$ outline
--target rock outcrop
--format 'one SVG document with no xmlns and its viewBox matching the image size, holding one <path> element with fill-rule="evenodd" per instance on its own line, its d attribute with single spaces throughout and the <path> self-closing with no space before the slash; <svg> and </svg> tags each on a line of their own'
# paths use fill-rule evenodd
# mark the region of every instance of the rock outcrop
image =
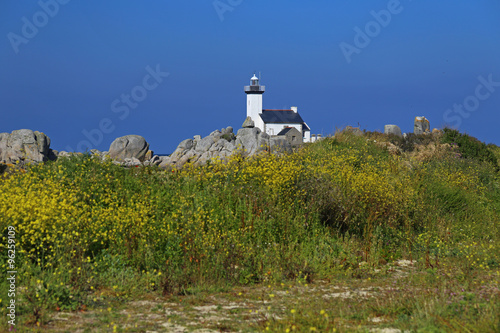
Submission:
<svg viewBox="0 0 500 333">
<path fill-rule="evenodd" d="M 254 122 L 251 118 L 251 117 L 248 116 L 242 125 L 242 128 L 253 128 L 255 127 L 255 123 Z"/>
<path fill-rule="evenodd" d="M 0 162 L 7 163 L 36 163 L 45 161 L 56 158 L 50 147 L 50 138 L 43 133 L 26 129 L 22 129 L 20 130 L 15 130 L 11 133 L 0 133 Z"/>
<path fill-rule="evenodd" d="M 128 135 L 115 139 L 110 146 L 109 151 L 100 151 L 94 148 L 90 152 L 91 156 L 100 160 L 112 159 L 113 163 L 127 167 L 134 167 L 142 165 L 158 165 L 163 168 L 175 167 L 180 168 L 187 163 L 202 164 L 214 159 L 224 159 L 238 152 L 247 156 L 257 154 L 262 151 L 277 152 L 284 152 L 291 151 L 290 143 L 284 138 L 278 137 L 271 137 L 257 128 L 247 118 L 244 128 L 241 128 L 235 136 L 232 126 L 214 131 L 204 138 L 198 135 L 193 138 L 182 141 L 170 156 L 157 156 L 149 149 L 149 145 L 142 136 L 134 135 Z M 0 163 L 13 164 L 18 162 L 22 164 L 33 162 L 40 162 L 79 155 L 83 153 L 60 151 L 60 152 L 50 149 L 50 138 L 41 132 L 24 129 L 14 131 L 10 133 L 0 133 Z"/>
<path fill-rule="evenodd" d="M 203 164 L 213 159 L 224 159 L 236 153 L 246 156 L 256 155 L 262 152 L 292 152 L 292 146 L 285 136 L 271 136 L 257 128 L 251 118 L 247 117 L 238 132 L 234 134 L 232 126 L 214 131 L 204 138 L 197 134 L 191 139 L 182 140 L 170 156 L 157 156 L 149 149 L 149 145 L 143 137 L 138 135 L 128 135 L 114 139 L 108 151 L 102 152 L 96 149 L 91 150 L 92 156 L 101 160 L 112 159 L 113 163 L 128 167 L 155 165 L 165 168 L 180 168 L 187 163 L 198 164 Z M 26 129 L 22 129 L 7 133 L 0 133 L 0 163 L 11 164 L 19 163 L 22 165 L 28 163 L 35 163 L 83 154 L 72 152 L 58 151 L 50 149 L 50 138 L 43 133 Z M 424 116 L 414 118 L 414 134 L 430 134 L 430 123 Z M 407 137 L 397 125 L 388 124 L 384 126 L 384 134 L 392 134 L 401 137 Z M 346 126 L 342 132 L 351 133 L 360 137 L 364 132 L 358 127 Z M 393 155 L 401 153 L 394 145 L 385 146 Z M 432 134 L 439 135 L 441 131 L 433 129 Z"/>
<path fill-rule="evenodd" d="M 120 137 L 114 140 L 110 146 L 109 151 L 109 155 L 113 160 L 120 161 L 125 161 L 126 158 L 130 159 L 134 158 L 140 161 L 140 162 L 144 162 L 149 149 L 149 145 L 143 137 L 138 135 L 125 135 L 127 136 Z"/>
<path fill-rule="evenodd" d="M 392 134 L 402 138 L 403 136 L 400 128 L 396 125 L 389 124 L 384 126 L 384 134 L 388 134 L 386 135 Z"/>
<path fill-rule="evenodd" d="M 414 134 L 418 134 L 416 135 L 423 134 L 429 134 L 430 132 L 430 123 L 428 119 L 427 119 L 423 116 L 420 117 L 416 116 L 414 122 Z"/>
<path fill-rule="evenodd" d="M 173 167 L 180 168 L 187 163 L 202 164 L 212 159 L 224 159 L 236 153 L 240 153 L 247 156 L 257 154 L 263 151 L 278 152 L 290 152 L 292 149 L 289 143 L 285 138 L 271 137 L 252 125 L 247 119 L 244 123 L 244 128 L 239 129 L 235 136 L 232 127 L 225 128 L 214 131 L 209 135 L 203 138 L 198 135 L 193 138 L 182 141 L 170 156 L 160 158 L 161 161 L 159 165 L 162 168 L 169 168 Z"/>
<path fill-rule="evenodd" d="M 262 133 L 259 128 L 241 128 L 237 133 L 236 146 L 242 148 L 247 155 L 252 155 L 259 151 L 267 149 L 269 145 L 268 143 L 270 136 L 266 133 Z"/>
<path fill-rule="evenodd" d="M 357 136 L 359 136 L 363 135 L 363 132 L 359 127 L 347 126 L 342 130 L 342 132 L 346 132 L 351 133 Z"/>
</svg>

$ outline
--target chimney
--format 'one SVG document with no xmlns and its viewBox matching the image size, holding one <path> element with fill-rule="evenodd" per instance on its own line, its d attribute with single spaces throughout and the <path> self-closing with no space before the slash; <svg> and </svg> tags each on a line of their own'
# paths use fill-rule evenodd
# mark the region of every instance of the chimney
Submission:
<svg viewBox="0 0 500 333">
<path fill-rule="evenodd" d="M 298 112 L 298 108 L 296 106 L 292 106 L 291 109 L 293 111 L 296 113 Z"/>
</svg>

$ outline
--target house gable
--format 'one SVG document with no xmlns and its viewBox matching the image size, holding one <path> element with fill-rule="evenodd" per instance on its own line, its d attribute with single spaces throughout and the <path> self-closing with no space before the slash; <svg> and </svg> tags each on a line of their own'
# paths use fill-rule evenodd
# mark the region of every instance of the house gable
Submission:
<svg viewBox="0 0 500 333">
<path fill-rule="evenodd" d="M 286 138 L 286 140 L 290 143 L 292 147 L 297 147 L 302 145 L 303 140 L 302 133 L 299 131 L 294 127 L 287 127 L 280 131 L 277 135 L 277 136 L 281 136 Z"/>
</svg>

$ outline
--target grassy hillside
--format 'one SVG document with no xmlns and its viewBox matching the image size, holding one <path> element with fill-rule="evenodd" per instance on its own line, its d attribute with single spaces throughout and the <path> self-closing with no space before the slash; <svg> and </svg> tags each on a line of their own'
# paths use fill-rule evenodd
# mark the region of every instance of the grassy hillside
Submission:
<svg viewBox="0 0 500 333">
<path fill-rule="evenodd" d="M 255 320 L 241 328 L 237 326 L 228 329 L 284 331 L 323 331 L 366 330 L 374 324 L 367 318 L 383 316 L 386 324 L 395 328 L 434 331 L 451 331 L 465 329 L 484 332 L 500 330 L 500 227 L 500 184 L 498 174 L 499 148 L 447 129 L 441 136 L 410 136 L 405 140 L 376 133 L 357 136 L 344 133 L 307 146 L 293 154 L 281 156 L 264 154 L 253 158 L 234 157 L 227 162 L 215 161 L 203 167 L 188 166 L 181 170 L 165 171 L 153 167 L 123 168 L 110 162 L 100 162 L 88 156 L 70 158 L 31 167 L 28 171 L 5 173 L 0 181 L 0 228 L 3 232 L 0 281 L 1 327 L 8 327 L 6 316 L 8 259 L 6 248 L 9 226 L 16 228 L 17 317 L 20 327 L 49 328 L 56 311 L 93 311 L 123 306 L 146 295 L 174 300 L 202 293 L 228 292 L 233 289 L 328 284 L 357 285 L 361 283 L 384 290 L 391 282 L 391 271 L 404 258 L 413 266 L 412 273 L 397 280 L 402 293 L 375 301 L 358 300 L 346 306 L 349 301 L 329 301 L 323 297 L 296 298 L 291 310 L 288 302 L 267 310 L 280 314 Z M 107 329 L 137 331 L 142 329 L 107 323 Z M 273 293 L 269 292 L 260 297 L 277 302 Z"/>
</svg>

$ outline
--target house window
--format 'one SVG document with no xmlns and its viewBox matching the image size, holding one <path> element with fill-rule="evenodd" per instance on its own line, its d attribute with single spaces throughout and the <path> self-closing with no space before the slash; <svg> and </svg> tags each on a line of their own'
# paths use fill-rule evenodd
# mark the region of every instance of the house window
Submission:
<svg viewBox="0 0 500 333">
<path fill-rule="evenodd" d="M 296 140 L 296 136 L 292 136 L 292 142 L 295 142 Z"/>
</svg>

